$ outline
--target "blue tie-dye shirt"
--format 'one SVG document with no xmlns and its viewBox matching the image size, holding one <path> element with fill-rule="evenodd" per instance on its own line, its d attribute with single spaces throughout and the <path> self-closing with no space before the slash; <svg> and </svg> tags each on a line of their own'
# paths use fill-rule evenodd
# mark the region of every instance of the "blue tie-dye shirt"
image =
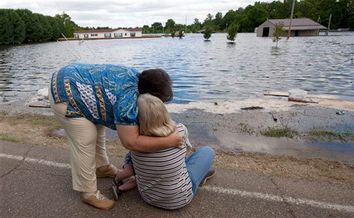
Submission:
<svg viewBox="0 0 354 218">
<path fill-rule="evenodd" d="M 84 117 L 96 124 L 104 125 L 112 129 L 116 129 L 115 125 L 137 125 L 138 121 L 137 116 L 138 114 L 137 107 L 138 85 L 139 73 L 136 69 L 120 65 L 96 64 L 72 64 L 62 68 L 57 72 L 53 74 L 51 85 L 51 90 L 55 103 L 68 102 L 66 117 Z"/>
</svg>

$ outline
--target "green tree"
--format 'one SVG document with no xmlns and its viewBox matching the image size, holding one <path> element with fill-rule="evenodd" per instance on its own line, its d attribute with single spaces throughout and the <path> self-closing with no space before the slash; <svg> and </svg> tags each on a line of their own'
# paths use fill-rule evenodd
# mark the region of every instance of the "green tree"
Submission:
<svg viewBox="0 0 354 218">
<path fill-rule="evenodd" d="M 13 28 L 9 12 L 7 9 L 0 9 L 0 44 L 3 45 L 8 45 L 12 43 L 13 39 Z"/>
<path fill-rule="evenodd" d="M 266 9 L 266 4 L 264 3 L 255 2 L 254 6 L 247 6 L 245 10 L 246 15 L 247 19 L 247 22 L 245 22 L 242 27 L 245 31 L 250 32 L 254 32 L 254 29 L 265 21 L 266 21 L 268 17 L 268 13 Z"/>
<path fill-rule="evenodd" d="M 222 21 L 222 19 L 223 17 L 221 12 L 217 12 L 213 21 L 214 27 L 215 25 L 215 30 L 218 31 L 219 31 L 223 30 Z"/>
<path fill-rule="evenodd" d="M 200 19 L 195 18 L 193 24 L 191 26 L 191 31 L 194 33 L 200 31 L 202 29 L 202 25 L 199 20 Z"/>
<path fill-rule="evenodd" d="M 278 23 L 280 24 L 276 24 L 274 30 L 272 37 L 273 35 L 273 42 L 277 43 L 276 44 L 276 47 L 278 47 L 278 43 L 281 38 L 281 35 L 282 37 L 285 33 L 283 29 L 283 25 L 284 27 L 283 23 Z"/>
<path fill-rule="evenodd" d="M 13 33 L 12 44 L 22 44 L 25 39 L 26 30 L 25 28 L 25 24 L 18 14 L 14 10 L 10 10 L 9 13 L 12 25 Z"/>
<path fill-rule="evenodd" d="M 17 9 L 16 12 L 20 17 L 23 21 L 25 26 L 25 37 L 24 42 L 26 43 L 31 42 L 31 39 L 35 38 L 32 36 L 36 33 L 34 31 L 33 20 L 34 18 L 32 13 L 30 10 L 26 9 Z"/>
<path fill-rule="evenodd" d="M 52 31 L 52 36 L 51 40 L 56 40 L 61 37 L 60 24 L 58 20 L 53 17 L 48 17 L 50 25 L 51 25 Z"/>
<path fill-rule="evenodd" d="M 207 41 L 209 41 L 209 39 L 211 36 L 213 31 L 211 27 L 207 26 L 204 31 L 203 34 L 204 39 Z"/>
<path fill-rule="evenodd" d="M 175 21 L 172 19 L 168 19 L 165 25 L 165 32 L 171 33 L 172 37 L 174 37 L 176 29 L 175 28 Z"/>
<path fill-rule="evenodd" d="M 178 32 L 178 36 L 181 40 L 184 36 L 184 32 L 181 30 L 179 30 Z"/>
<path fill-rule="evenodd" d="M 74 33 L 79 27 L 76 23 L 72 21 L 70 16 L 68 14 L 64 13 L 60 15 L 56 15 L 55 17 L 62 23 L 64 28 L 61 30 L 63 30 L 62 33 L 63 34 L 67 37 L 73 37 Z"/>
<path fill-rule="evenodd" d="M 209 13 L 203 23 L 203 26 L 204 28 L 208 27 L 212 29 L 213 32 L 215 29 L 216 29 L 214 24 L 213 21 L 213 16 Z"/>
<path fill-rule="evenodd" d="M 233 23 L 237 21 L 236 20 L 237 15 L 235 11 L 231 10 L 229 10 L 225 15 L 222 20 L 221 27 L 221 29 L 227 29 L 228 26 Z"/>
<path fill-rule="evenodd" d="M 162 33 L 163 31 L 163 27 L 162 23 L 158 22 L 154 22 L 151 26 L 152 30 L 153 28 L 153 33 Z"/>
<path fill-rule="evenodd" d="M 235 38 L 237 34 L 239 27 L 237 23 L 233 23 L 228 27 L 227 32 L 228 32 L 227 39 L 231 41 L 231 43 L 234 43 Z"/>
<path fill-rule="evenodd" d="M 53 32 L 52 27 L 49 21 L 48 17 L 46 17 L 42 15 L 38 15 L 39 20 L 42 27 L 42 30 L 41 41 L 50 41 L 48 40 L 52 39 L 52 34 Z"/>
<path fill-rule="evenodd" d="M 142 29 L 142 33 L 145 34 L 152 33 L 150 31 L 150 27 L 148 25 L 144 25 Z"/>
<path fill-rule="evenodd" d="M 33 30 L 32 34 L 28 36 L 28 41 L 31 42 L 42 42 L 44 37 L 42 23 L 41 25 L 39 14 L 33 13 L 35 14 L 32 14 L 33 19 L 32 20 L 32 25 Z"/>
</svg>

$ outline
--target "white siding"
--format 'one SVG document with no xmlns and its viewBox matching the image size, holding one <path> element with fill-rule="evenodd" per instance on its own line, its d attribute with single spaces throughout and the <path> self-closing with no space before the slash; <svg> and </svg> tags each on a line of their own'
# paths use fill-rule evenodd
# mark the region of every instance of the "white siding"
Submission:
<svg viewBox="0 0 354 218">
<path fill-rule="evenodd" d="M 112 38 L 123 38 L 138 37 L 142 37 L 142 31 L 130 31 L 123 29 L 119 29 L 111 32 L 98 32 L 80 33 L 74 33 L 74 37 L 77 39 L 93 39 Z"/>
</svg>

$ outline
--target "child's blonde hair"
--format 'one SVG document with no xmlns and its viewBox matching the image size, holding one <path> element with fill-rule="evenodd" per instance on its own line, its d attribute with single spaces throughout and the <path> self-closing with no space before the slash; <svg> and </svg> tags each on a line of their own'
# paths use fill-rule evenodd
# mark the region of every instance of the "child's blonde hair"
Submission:
<svg viewBox="0 0 354 218">
<path fill-rule="evenodd" d="M 150 136 L 168 136 L 176 130 L 176 124 L 171 118 L 163 102 L 158 98 L 152 95 L 148 94 L 141 94 L 138 98 L 138 114 L 140 134 Z"/>
</svg>

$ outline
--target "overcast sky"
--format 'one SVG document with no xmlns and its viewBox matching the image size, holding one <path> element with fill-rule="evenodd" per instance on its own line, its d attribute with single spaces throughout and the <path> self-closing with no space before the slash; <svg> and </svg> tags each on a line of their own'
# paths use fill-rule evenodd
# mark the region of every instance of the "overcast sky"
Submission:
<svg viewBox="0 0 354 218">
<path fill-rule="evenodd" d="M 154 22 L 160 22 L 164 25 L 167 20 L 171 18 L 177 23 L 184 24 L 184 23 L 191 24 L 196 17 L 202 22 L 208 13 L 214 15 L 218 12 L 226 13 L 229 9 L 235 9 L 249 5 L 253 5 L 257 0 L 173 0 L 175 1 L 167 0 L 0 0 L 0 8 L 25 8 L 34 12 L 52 16 L 64 12 L 70 15 L 72 19 L 80 26 L 87 26 L 94 27 L 98 26 L 121 27 L 133 27 L 146 25 L 150 25 Z M 270 2 L 274 0 L 258 0 L 264 2 Z"/>
</svg>

